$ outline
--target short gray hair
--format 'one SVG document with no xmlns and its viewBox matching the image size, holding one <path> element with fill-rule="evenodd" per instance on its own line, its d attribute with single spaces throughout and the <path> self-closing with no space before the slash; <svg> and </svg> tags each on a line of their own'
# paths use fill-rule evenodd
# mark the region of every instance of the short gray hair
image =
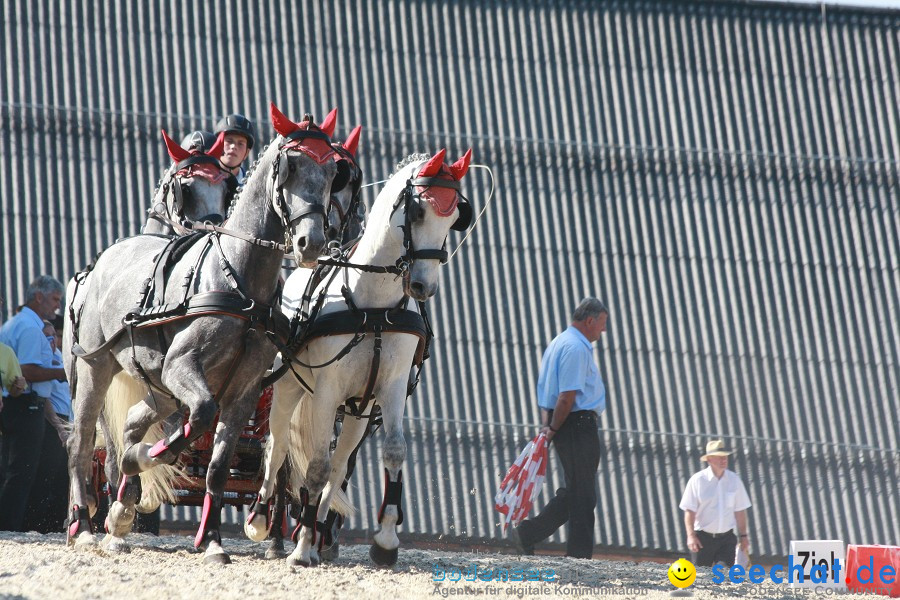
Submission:
<svg viewBox="0 0 900 600">
<path fill-rule="evenodd" d="M 38 292 L 44 295 L 48 295 L 57 292 L 64 293 L 64 287 L 62 283 L 56 279 L 48 275 L 43 275 L 31 282 L 26 291 L 25 305 L 31 302 L 35 299 Z"/>
<path fill-rule="evenodd" d="M 578 322 L 586 320 L 589 317 L 597 317 L 601 314 L 609 314 L 609 311 L 602 301 L 595 297 L 587 297 L 582 300 L 573 312 L 572 320 Z"/>
</svg>

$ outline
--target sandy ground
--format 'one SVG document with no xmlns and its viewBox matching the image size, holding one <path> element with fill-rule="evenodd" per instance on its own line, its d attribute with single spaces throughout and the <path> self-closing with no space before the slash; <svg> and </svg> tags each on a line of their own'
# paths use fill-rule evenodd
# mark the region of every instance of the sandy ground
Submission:
<svg viewBox="0 0 900 600">
<path fill-rule="evenodd" d="M 397 566 L 387 569 L 372 566 L 366 546 L 342 546 L 339 560 L 316 568 L 288 567 L 283 560 L 264 560 L 264 545 L 236 537 L 222 540 L 234 563 L 225 567 L 202 564 L 202 555 L 194 552 L 189 535 L 131 535 L 133 546 L 131 553 L 111 555 L 98 550 L 78 551 L 65 547 L 63 534 L 40 535 L 0 532 L 0 597 L 62 600 L 72 598 L 121 598 L 125 600 L 183 598 L 248 600 L 258 598 L 390 598 L 462 597 L 531 598 L 669 598 L 675 588 L 668 582 L 665 563 L 571 559 L 557 556 L 522 557 L 508 554 L 451 552 L 402 548 Z M 702 570 L 691 589 L 695 598 L 825 598 L 829 595 L 789 589 L 787 585 L 713 583 L 710 570 Z M 530 571 L 538 577 L 553 578 L 552 582 L 466 581 L 467 572 L 480 574 L 506 568 L 512 574 Z M 838 598 L 884 598 L 876 595 L 842 595 Z"/>
</svg>

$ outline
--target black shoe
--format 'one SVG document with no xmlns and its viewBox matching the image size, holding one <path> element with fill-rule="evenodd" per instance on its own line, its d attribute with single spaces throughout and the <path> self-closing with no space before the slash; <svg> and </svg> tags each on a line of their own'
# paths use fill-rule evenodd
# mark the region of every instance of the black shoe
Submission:
<svg viewBox="0 0 900 600">
<path fill-rule="evenodd" d="M 534 545 L 527 545 L 523 543 L 518 527 L 509 527 L 509 537 L 517 554 L 521 555 L 534 556 Z"/>
</svg>

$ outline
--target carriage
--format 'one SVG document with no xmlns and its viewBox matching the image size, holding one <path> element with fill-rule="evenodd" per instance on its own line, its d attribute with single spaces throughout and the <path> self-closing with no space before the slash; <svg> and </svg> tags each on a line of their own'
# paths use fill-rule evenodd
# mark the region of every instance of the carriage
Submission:
<svg viewBox="0 0 900 600">
<path fill-rule="evenodd" d="M 279 135 L 259 158 L 225 226 L 160 218 L 175 229 L 181 225 L 190 236 L 127 238 L 102 253 L 92 271 L 74 279 L 67 292 L 66 365 L 76 400 L 75 428 L 70 444 L 73 511 L 66 539 L 75 546 L 95 545 L 89 519 L 92 496 L 84 486 L 96 421 L 107 439 L 105 468 L 112 505 L 106 518 L 106 549 L 121 549 L 146 489 L 164 489 L 175 502 L 203 505 L 195 546 L 205 550 L 204 561 L 225 564 L 231 561 L 220 544 L 219 523 L 222 504 L 250 504 L 244 532 L 258 542 L 270 534 L 276 503 L 276 476 L 290 452 L 294 490 L 304 490 L 297 545 L 288 563 L 309 566 L 317 563 L 332 510 L 351 511 L 344 491 L 347 462 L 380 411 L 384 425 L 385 492 L 370 557 L 378 564 L 395 564 L 399 545 L 395 527 L 403 522 L 401 468 L 407 451 L 401 425 L 405 400 L 414 385 L 432 334 L 423 303 L 436 292 L 439 267 L 447 261 L 446 240 L 450 229 L 466 230 L 471 221 L 471 208 L 458 192 L 472 153 L 445 165 L 445 153 L 409 156 L 389 179 L 373 205 L 364 234 L 351 249 L 334 245 L 323 255 L 324 231 L 345 232 L 348 207 L 358 196 L 361 173 L 346 148 L 331 145 L 335 112 L 317 127 L 308 114 L 300 124 L 290 121 L 272 105 L 272 122 Z M 281 289 L 278 278 L 284 251 L 292 251 L 299 266 Z M 344 405 L 351 416 L 333 447 L 335 415 Z M 126 292 L 143 280 L 138 309 Z M 259 392 L 272 380 L 276 389 L 270 403 Z M 113 393 L 115 380 L 131 391 Z M 330 208 L 337 206 L 337 222 L 332 224 Z M 181 458 L 185 472 L 171 467 Z M 271 377 L 262 378 L 275 361 Z"/>
<path fill-rule="evenodd" d="M 269 412 L 272 400 L 272 387 L 268 386 L 261 393 L 256 408 L 240 435 L 229 469 L 229 476 L 223 492 L 223 504 L 242 507 L 254 501 L 261 482 L 265 439 L 269 432 Z M 206 486 L 205 479 L 212 454 L 214 427 L 194 441 L 191 446 L 182 452 L 178 461 L 183 474 L 174 481 L 172 491 L 177 505 L 202 506 Z M 97 444 L 94 450 L 91 483 L 94 492 L 98 498 L 110 496 L 114 485 L 109 487 L 105 473 L 106 445 L 102 432 L 98 432 Z"/>
</svg>

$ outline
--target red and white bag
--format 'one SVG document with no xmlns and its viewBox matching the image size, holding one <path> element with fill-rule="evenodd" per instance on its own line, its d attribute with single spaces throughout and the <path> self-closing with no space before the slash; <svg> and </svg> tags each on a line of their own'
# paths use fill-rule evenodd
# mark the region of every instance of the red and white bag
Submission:
<svg viewBox="0 0 900 600">
<path fill-rule="evenodd" d="M 495 497 L 495 509 L 501 513 L 501 521 L 504 533 L 510 524 L 515 527 L 528 516 L 534 501 L 541 490 L 545 476 L 548 457 L 547 438 L 543 433 L 539 435 L 529 442 L 509 469 L 500 485 L 500 489 Z"/>
</svg>

